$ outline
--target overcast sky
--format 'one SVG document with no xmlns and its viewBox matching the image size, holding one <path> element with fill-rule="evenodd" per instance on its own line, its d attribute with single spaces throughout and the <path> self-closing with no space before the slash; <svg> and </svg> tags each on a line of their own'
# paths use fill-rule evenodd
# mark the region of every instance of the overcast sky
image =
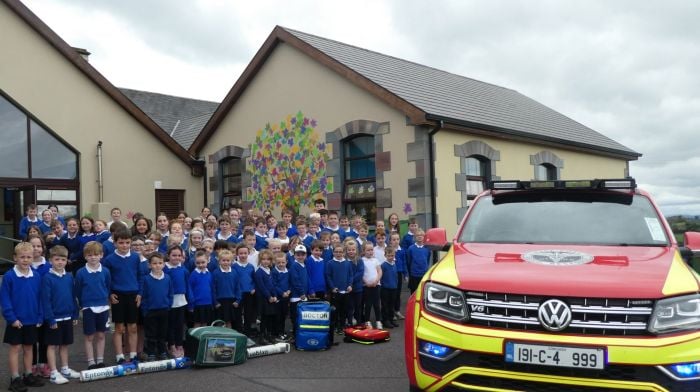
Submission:
<svg viewBox="0 0 700 392">
<path fill-rule="evenodd" d="M 187 0 L 23 0 L 26 5 L 71 45 L 91 51 L 90 63 L 116 86 L 220 102 L 276 24 L 384 53 L 487 82 L 514 89 L 643 154 L 639 160 L 631 163 L 631 173 L 643 187 L 653 193 L 667 216 L 680 213 L 700 215 L 700 53 L 700 1 L 618 1 L 598 0 L 504 1 L 492 0 L 418 1 L 410 0 L 345 2 L 314 0 L 277 1 Z"/>
</svg>

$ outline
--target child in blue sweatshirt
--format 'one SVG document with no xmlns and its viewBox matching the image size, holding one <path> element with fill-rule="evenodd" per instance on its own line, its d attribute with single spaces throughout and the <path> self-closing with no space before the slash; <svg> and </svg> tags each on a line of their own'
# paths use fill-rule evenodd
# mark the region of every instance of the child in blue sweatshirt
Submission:
<svg viewBox="0 0 700 392">
<path fill-rule="evenodd" d="M 86 356 L 89 370 L 104 367 L 105 333 L 108 328 L 109 320 L 111 281 L 111 275 L 108 269 L 102 267 L 103 247 L 98 241 L 90 241 L 85 246 L 83 252 L 87 264 L 75 273 L 75 293 L 83 318 L 83 332 L 85 339 Z"/>
<path fill-rule="evenodd" d="M 67 263 L 68 251 L 65 247 L 58 245 L 51 248 L 50 255 L 51 269 L 42 279 L 41 293 L 45 328 L 44 340 L 47 345 L 47 360 L 50 371 L 50 382 L 54 384 L 65 384 L 70 379 L 80 379 L 80 374 L 68 366 L 68 345 L 73 344 L 73 326 L 77 325 L 78 315 L 78 308 L 75 300 L 73 276 L 65 271 L 65 267 Z M 56 365 L 56 353 L 58 347 L 62 367 L 59 372 Z"/>
<path fill-rule="evenodd" d="M 348 316 L 347 317 L 353 325 L 364 322 L 363 319 L 363 311 L 362 307 L 363 291 L 364 286 L 363 282 L 364 270 L 364 264 L 360 257 L 357 243 L 353 237 L 349 237 L 343 241 L 346 257 L 350 263 L 353 275 L 352 284 L 352 290 L 350 294 L 347 312 Z"/>
<path fill-rule="evenodd" d="M 168 315 L 173 303 L 173 285 L 169 275 L 163 272 L 165 266 L 163 253 L 153 253 L 148 256 L 150 269 L 150 273 L 144 277 L 141 292 L 141 311 L 144 316 L 145 342 L 144 347 L 149 361 L 156 360 L 156 355 L 159 360 L 168 359 L 166 346 L 168 331 Z"/>
<path fill-rule="evenodd" d="M 300 244 L 295 247 L 294 252 L 294 261 L 291 263 L 289 275 L 291 293 L 290 294 L 290 316 L 293 328 L 294 337 L 296 335 L 297 327 L 296 322 L 297 318 L 298 302 L 307 300 L 307 295 L 309 292 L 309 282 L 308 275 L 305 264 L 306 262 L 306 247 Z"/>
<path fill-rule="evenodd" d="M 195 269 L 190 273 L 188 283 L 188 311 L 192 313 L 192 321 L 195 327 L 207 326 L 212 321 L 213 313 L 213 308 L 215 297 L 213 287 L 213 282 L 212 275 L 207 268 L 208 260 L 208 255 L 204 250 L 198 250 L 195 255 Z"/>
<path fill-rule="evenodd" d="M 353 275 L 352 266 L 350 262 L 345 259 L 345 250 L 342 244 L 336 244 L 333 248 L 333 259 L 326 264 L 326 280 L 331 296 L 331 303 L 336 309 L 334 324 L 335 324 L 336 333 L 342 333 L 342 327 L 349 326 L 352 322 L 352 318 L 348 319 L 348 308 L 349 296 L 352 291 Z"/>
<path fill-rule="evenodd" d="M 241 297 L 238 272 L 232 268 L 232 264 L 234 256 L 232 251 L 228 249 L 219 250 L 218 257 L 218 266 L 212 273 L 215 297 L 215 306 L 217 317 L 225 322 L 226 327 L 241 330 L 240 306 Z"/>
<path fill-rule="evenodd" d="M 261 320 L 260 329 L 260 344 L 274 344 L 273 333 L 276 331 L 274 326 L 278 301 L 274 284 L 272 279 L 271 270 L 273 255 L 270 250 L 265 249 L 260 252 L 259 257 L 259 267 L 255 272 L 255 281 L 257 305 L 257 310 Z"/>
<path fill-rule="evenodd" d="M 394 304 L 394 314 L 396 319 L 400 320 L 406 317 L 400 312 L 401 306 L 401 299 L 400 299 L 404 281 L 408 279 L 405 254 L 406 250 L 400 247 L 400 239 L 401 241 L 400 233 L 395 231 L 390 233 L 389 238 L 389 244 L 395 251 L 395 255 L 397 274 L 397 293 Z"/>
<path fill-rule="evenodd" d="M 386 328 L 391 328 L 400 326 L 393 320 L 394 314 L 394 305 L 398 291 L 398 277 L 396 259 L 396 252 L 391 246 L 387 246 L 384 250 L 384 255 L 386 259 L 381 265 L 382 274 L 381 275 L 381 286 L 380 291 L 381 309 L 383 324 Z"/>
<path fill-rule="evenodd" d="M 311 246 L 311 254 L 306 261 L 306 270 L 308 274 L 309 288 L 309 294 L 310 298 L 324 299 L 326 295 L 326 282 L 325 275 L 326 263 L 322 256 L 325 245 L 321 240 L 315 240 Z"/>
<path fill-rule="evenodd" d="M 236 252 L 237 260 L 232 267 L 238 274 L 241 297 L 240 306 L 242 309 L 242 333 L 246 335 L 251 336 L 255 334 L 256 318 L 256 307 L 254 275 L 255 271 L 254 267 L 248 262 L 248 258 L 250 250 L 246 244 L 242 243 L 236 247 Z"/>
<path fill-rule="evenodd" d="M 178 246 L 173 246 L 168 249 L 167 258 L 167 262 L 165 266 L 164 272 L 169 275 L 173 285 L 173 302 L 168 313 L 168 340 L 169 351 L 173 357 L 178 358 L 184 357 L 184 337 L 185 313 L 187 306 L 187 291 L 189 276 L 189 272 L 183 265 L 185 257 L 182 249 Z"/>
<path fill-rule="evenodd" d="M 275 325 L 275 331 L 276 341 L 281 342 L 289 341 L 285 330 L 286 320 L 289 313 L 289 302 L 291 291 L 289 273 L 287 269 L 287 255 L 281 251 L 274 253 L 273 257 L 275 261 L 274 266 L 271 270 L 272 279 L 277 299 L 277 307 Z"/>
<path fill-rule="evenodd" d="M 26 386 L 43 386 L 43 381 L 31 373 L 32 361 L 32 347 L 37 340 L 37 326 L 43 322 L 43 313 L 40 301 L 41 278 L 37 272 L 32 270 L 31 265 L 33 257 L 32 245 L 24 242 L 15 246 L 14 255 L 15 266 L 4 275 L 0 289 L 0 302 L 2 306 L 2 314 L 6 321 L 6 327 L 3 342 L 9 345 L 8 355 L 9 371 L 11 378 L 9 390 L 14 391 L 21 391 L 26 390 Z M 20 349 L 23 353 L 24 376 L 20 378 L 19 365 L 19 359 Z"/>
<path fill-rule="evenodd" d="M 114 232 L 113 237 L 116 249 L 114 253 L 103 258 L 102 265 L 109 270 L 112 279 L 110 300 L 112 305 L 112 320 L 115 324 L 115 332 L 113 336 L 113 343 L 118 364 L 127 361 L 124 354 L 122 337 L 126 332 L 129 351 L 129 360 L 135 360 L 137 355 L 137 342 L 138 336 L 137 323 L 141 298 L 139 292 L 143 277 L 140 267 L 140 257 L 135 253 L 131 252 L 131 234 L 124 228 L 119 228 Z"/>
<path fill-rule="evenodd" d="M 406 250 L 406 261 L 409 277 L 408 287 L 412 294 L 417 288 L 424 275 L 427 271 L 429 267 L 429 261 L 431 253 L 429 249 L 425 247 L 423 242 L 425 233 L 419 228 L 415 233 L 415 243 Z"/>
<path fill-rule="evenodd" d="M 43 324 L 38 327 L 37 344 L 35 344 L 33 360 L 34 364 L 33 368 L 34 374 L 47 378 L 49 378 L 51 373 L 49 366 L 47 364 L 47 346 L 44 338 L 46 326 L 47 325 Z M 42 278 L 46 275 L 51 268 L 51 264 L 46 260 L 44 256 L 46 249 L 43 238 L 36 234 L 29 234 L 27 240 L 32 245 L 33 251 L 32 269 Z"/>
</svg>

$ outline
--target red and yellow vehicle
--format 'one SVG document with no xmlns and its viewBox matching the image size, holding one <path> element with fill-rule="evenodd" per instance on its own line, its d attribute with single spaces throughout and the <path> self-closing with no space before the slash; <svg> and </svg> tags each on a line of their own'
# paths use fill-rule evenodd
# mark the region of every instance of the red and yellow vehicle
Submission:
<svg viewBox="0 0 700 392">
<path fill-rule="evenodd" d="M 700 242 L 698 233 L 687 233 L 685 247 L 679 247 L 668 224 L 647 192 L 637 189 L 633 179 L 569 181 L 498 181 L 473 201 L 452 243 L 448 244 L 445 229 L 430 229 L 425 241 L 448 252 L 426 273 L 416 293 L 409 299 L 405 330 L 405 355 L 411 390 L 544 391 L 700 391 L 700 286 L 698 274 L 687 264 L 693 249 Z"/>
</svg>

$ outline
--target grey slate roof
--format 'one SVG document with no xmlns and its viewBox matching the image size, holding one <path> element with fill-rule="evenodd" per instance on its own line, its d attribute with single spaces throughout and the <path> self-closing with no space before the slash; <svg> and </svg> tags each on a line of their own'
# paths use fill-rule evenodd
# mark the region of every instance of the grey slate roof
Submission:
<svg viewBox="0 0 700 392">
<path fill-rule="evenodd" d="M 153 119 L 160 127 L 185 149 L 189 148 L 220 103 L 167 95 L 163 94 L 120 88 L 121 92 L 125 95 L 147 115 Z"/>
<path fill-rule="evenodd" d="M 290 29 L 283 28 L 288 32 L 426 113 L 435 119 L 441 119 L 445 122 L 481 128 L 494 128 L 496 131 L 619 154 L 635 158 L 642 155 L 625 146 L 514 90 L 498 86 L 350 45 Z"/>
</svg>

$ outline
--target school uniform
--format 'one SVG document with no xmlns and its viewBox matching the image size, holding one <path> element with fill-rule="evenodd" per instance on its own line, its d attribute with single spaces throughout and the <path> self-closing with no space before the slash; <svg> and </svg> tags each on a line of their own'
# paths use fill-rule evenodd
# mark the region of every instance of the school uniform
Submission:
<svg viewBox="0 0 700 392">
<path fill-rule="evenodd" d="M 254 276 L 255 270 L 253 266 L 249 263 L 241 264 L 240 262 L 236 262 L 231 266 L 238 273 L 239 279 L 239 285 L 241 298 L 240 307 L 242 308 L 243 316 L 242 325 L 244 334 L 249 334 L 254 332 L 256 323 L 256 302 L 254 290 L 255 290 Z"/>
<path fill-rule="evenodd" d="M 37 227 L 38 227 L 42 235 L 44 235 L 49 232 L 51 231 L 50 221 L 49 223 L 47 223 L 42 220 L 42 221 L 38 223 Z"/>
<path fill-rule="evenodd" d="M 3 342 L 12 345 L 34 345 L 37 340 L 37 325 L 43 323 L 43 311 L 40 300 L 41 278 L 37 272 L 30 268 L 25 276 L 16 265 L 14 267 L 5 273 L 0 288 L 0 301 L 3 316 L 6 322 L 6 327 Z M 18 319 L 24 326 L 19 329 L 11 326 Z"/>
<path fill-rule="evenodd" d="M 400 243 L 400 247 L 407 250 L 409 247 L 415 243 L 414 234 L 410 232 L 409 232 L 405 235 L 404 235 Z"/>
<path fill-rule="evenodd" d="M 67 232 L 60 237 L 58 244 L 63 246 L 67 248 L 68 252 L 68 262 L 67 269 L 75 274 L 80 268 L 75 262 L 82 257 L 82 249 L 80 246 L 80 240 L 78 232 L 72 235 L 72 236 Z"/>
<path fill-rule="evenodd" d="M 214 287 L 215 303 L 215 308 L 218 318 L 228 323 L 232 323 L 235 330 L 240 330 L 241 326 L 240 308 L 241 296 L 238 272 L 230 266 L 226 271 L 221 267 L 216 268 L 212 273 L 212 279 Z M 235 302 L 238 306 L 234 307 Z"/>
<path fill-rule="evenodd" d="M 294 332 L 296 332 L 296 324 L 298 303 L 309 294 L 309 280 L 305 265 L 295 260 L 290 265 L 289 272 L 290 288 L 291 292 L 290 297 L 290 316 Z"/>
<path fill-rule="evenodd" d="M 398 293 L 395 299 L 394 306 L 394 311 L 399 313 L 401 306 L 401 301 L 400 299 L 403 286 L 404 277 L 405 277 L 407 273 L 406 260 L 405 250 L 399 246 L 395 253 L 395 258 L 397 273 L 397 291 Z"/>
<path fill-rule="evenodd" d="M 31 220 L 26 216 L 25 216 L 21 219 L 19 227 L 19 235 L 20 239 L 26 239 L 28 230 L 31 226 L 38 226 L 40 221 L 38 217 L 36 217 L 32 220 Z"/>
<path fill-rule="evenodd" d="M 103 258 L 102 265 L 110 271 L 111 279 L 111 287 L 112 293 L 117 295 L 119 303 L 112 305 L 112 318 L 115 323 L 135 324 L 138 319 L 138 310 L 135 300 L 141 286 L 143 277 L 140 263 L 141 264 L 139 255 L 129 251 L 126 255 L 122 255 L 117 252 Z"/>
<path fill-rule="evenodd" d="M 343 327 L 352 323 L 352 315 L 348 313 L 349 293 L 348 288 L 352 288 L 353 278 L 353 273 L 351 263 L 346 259 L 338 260 L 334 258 L 326 264 L 326 283 L 331 295 L 331 303 L 336 307 L 336 320 L 334 320 L 335 327 L 338 331 Z"/>
<path fill-rule="evenodd" d="M 267 242 L 268 237 L 266 235 L 262 235 L 257 232 L 255 232 L 255 239 L 256 241 L 254 246 L 255 250 L 259 251 L 263 249 L 266 249 L 268 245 L 268 240 Z"/>
<path fill-rule="evenodd" d="M 364 315 L 362 307 L 362 303 L 364 287 L 363 281 L 364 271 L 364 264 L 360 258 L 355 262 L 350 261 L 353 275 L 352 286 L 352 291 L 350 295 L 350 299 L 348 312 L 350 313 L 357 323 L 363 322 Z"/>
<path fill-rule="evenodd" d="M 185 323 L 185 314 L 187 303 L 187 292 L 189 276 L 189 271 L 184 267 L 180 265 L 172 266 L 166 262 L 164 272 L 170 276 L 173 288 L 173 299 L 172 304 L 168 312 L 168 332 L 167 339 L 168 345 L 173 345 L 177 347 L 183 346 L 184 342 L 184 332 L 183 328 Z"/>
<path fill-rule="evenodd" d="M 109 318 L 109 298 L 111 290 L 111 275 L 108 269 L 99 264 L 96 270 L 91 269 L 89 265 L 87 265 L 76 272 L 75 277 L 75 294 L 77 298 L 79 306 L 83 313 L 83 333 L 87 336 L 92 335 L 96 332 L 106 332 Z"/>
<path fill-rule="evenodd" d="M 39 274 L 40 278 L 42 278 L 51 270 L 51 266 L 49 262 L 43 257 L 42 258 L 39 262 L 32 262 L 31 268 L 37 272 Z"/>
<path fill-rule="evenodd" d="M 262 336 L 269 339 L 275 331 L 274 325 L 277 311 L 276 303 L 271 303 L 270 299 L 276 296 L 275 287 L 272 279 L 271 272 L 269 267 L 261 267 L 256 270 L 254 275 L 256 291 L 255 293 L 257 301 L 257 310 L 261 320 L 260 329 Z"/>
<path fill-rule="evenodd" d="M 78 320 L 78 309 L 75 298 L 73 276 L 65 271 L 59 273 L 52 269 L 42 278 L 41 294 L 44 322 L 47 326 L 44 331 L 44 337 L 46 345 L 69 345 L 73 343 L 73 329 L 72 320 Z M 54 325 L 58 325 L 55 329 L 50 327 Z"/>
<path fill-rule="evenodd" d="M 429 268 L 429 262 L 431 251 L 423 245 L 412 244 L 406 251 L 406 261 L 409 277 L 409 289 L 412 294 L 415 291 L 420 281 Z"/>
<path fill-rule="evenodd" d="M 370 287 L 365 284 L 363 289 L 364 315 L 364 321 L 366 322 L 370 321 L 370 316 L 373 308 L 374 309 L 375 321 L 381 321 L 380 304 L 380 287 L 378 286 Z M 379 262 L 374 258 L 368 258 L 362 257 L 362 263 L 364 263 L 364 271 L 363 282 L 371 282 L 377 279 L 378 275 L 377 268 L 379 266 Z"/>
<path fill-rule="evenodd" d="M 213 313 L 213 307 L 215 298 L 212 275 L 208 270 L 203 270 L 195 269 L 190 273 L 188 283 L 188 309 L 193 312 L 192 321 L 201 324 L 208 324 L 212 321 Z"/>
<path fill-rule="evenodd" d="M 285 324 L 289 311 L 289 296 L 284 297 L 284 293 L 290 290 L 290 275 L 288 269 L 280 270 L 275 266 L 271 271 L 272 280 L 275 291 L 275 294 L 278 300 L 277 305 L 275 328 L 274 335 L 279 336 L 284 335 L 285 331 Z"/>
<path fill-rule="evenodd" d="M 144 348 L 147 355 L 152 359 L 157 355 L 163 359 L 167 356 L 167 349 L 166 345 L 168 333 L 168 314 L 173 302 L 173 285 L 169 275 L 163 272 L 160 276 L 155 276 L 152 272 L 144 277 L 141 292 L 141 311 L 144 317 L 144 329 L 145 333 Z"/>
<path fill-rule="evenodd" d="M 384 261 L 381 265 L 382 273 L 380 294 L 382 318 L 384 326 L 390 326 L 395 323 L 393 322 L 394 310 L 394 305 L 398 291 L 398 279 L 397 266 L 394 259 L 392 262 Z"/>
<path fill-rule="evenodd" d="M 305 263 L 307 274 L 308 272 L 309 291 L 310 295 L 314 295 L 318 298 L 323 299 L 326 293 L 327 288 L 325 275 L 326 263 L 324 259 L 315 259 L 314 256 L 308 256 Z"/>
</svg>

